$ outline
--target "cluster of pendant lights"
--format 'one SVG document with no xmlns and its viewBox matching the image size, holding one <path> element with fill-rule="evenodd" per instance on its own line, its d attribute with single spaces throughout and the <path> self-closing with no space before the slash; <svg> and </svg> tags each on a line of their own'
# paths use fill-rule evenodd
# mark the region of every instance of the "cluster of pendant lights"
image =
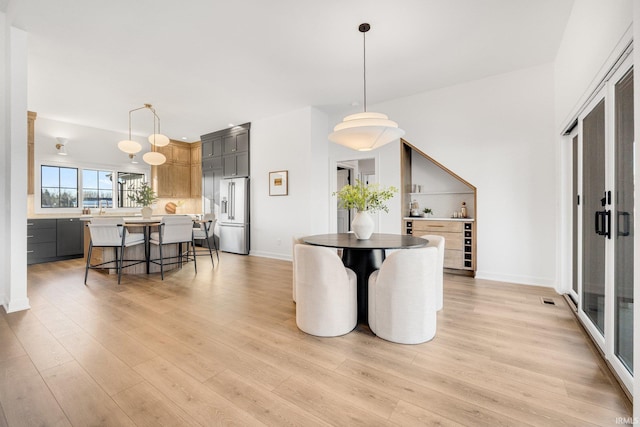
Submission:
<svg viewBox="0 0 640 427">
<path fill-rule="evenodd" d="M 334 132 L 329 135 L 329 140 L 355 150 L 362 151 L 369 151 L 375 149 L 400 138 L 405 134 L 404 130 L 399 128 L 397 123 L 388 119 L 387 115 L 381 113 L 367 112 L 366 101 L 366 34 L 370 29 L 369 23 L 364 23 L 359 26 L 358 30 L 363 34 L 364 84 L 364 112 L 353 114 L 345 117 L 341 123 L 337 124 L 334 128 Z"/>
<path fill-rule="evenodd" d="M 148 140 L 151 145 L 151 151 L 144 154 L 143 159 L 147 164 L 156 166 L 164 164 L 167 161 L 165 155 L 156 151 L 156 148 L 168 145 L 170 141 L 168 137 L 160 133 L 160 120 L 155 110 L 151 104 L 144 104 L 144 106 L 129 111 L 129 139 L 118 142 L 118 148 L 122 151 L 129 154 L 129 157 L 133 159 L 136 153 L 140 152 L 142 150 L 142 146 L 137 142 L 132 140 L 131 133 L 131 113 L 143 109 L 149 109 L 153 114 L 153 133 L 148 138 Z"/>
</svg>

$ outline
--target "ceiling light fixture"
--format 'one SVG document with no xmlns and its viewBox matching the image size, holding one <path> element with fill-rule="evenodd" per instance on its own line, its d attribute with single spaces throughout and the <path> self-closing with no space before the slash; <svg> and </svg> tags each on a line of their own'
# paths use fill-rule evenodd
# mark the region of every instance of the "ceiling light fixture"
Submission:
<svg viewBox="0 0 640 427">
<path fill-rule="evenodd" d="M 363 33 L 364 93 L 364 112 L 346 116 L 341 123 L 337 124 L 334 128 L 334 132 L 328 136 L 331 141 L 359 151 L 370 151 L 397 139 L 401 137 L 405 134 L 404 130 L 399 128 L 397 123 L 389 119 L 385 114 L 372 112 L 367 112 L 366 75 L 366 32 L 370 31 L 370 26 L 367 22 L 359 25 L 358 30 Z"/>
<path fill-rule="evenodd" d="M 68 139 L 60 137 L 55 137 L 58 142 L 55 146 L 57 150 L 57 154 L 66 156 L 67 154 L 66 148 L 66 144 L 68 141 Z"/>
<path fill-rule="evenodd" d="M 151 151 L 143 155 L 143 160 L 150 165 L 160 165 L 166 163 L 166 157 L 161 153 L 155 151 L 157 147 L 165 146 L 169 144 L 170 141 L 168 137 L 160 133 L 160 120 L 155 110 L 151 104 L 144 104 L 144 106 L 129 111 L 129 139 L 118 142 L 118 148 L 122 151 L 131 155 L 135 154 L 142 150 L 142 146 L 137 142 L 132 140 L 131 133 L 131 113 L 143 109 L 148 109 L 152 112 L 154 117 L 153 122 L 153 133 L 148 138 L 148 140 L 152 145 Z M 156 123 L 157 125 L 157 133 L 156 130 Z"/>
</svg>

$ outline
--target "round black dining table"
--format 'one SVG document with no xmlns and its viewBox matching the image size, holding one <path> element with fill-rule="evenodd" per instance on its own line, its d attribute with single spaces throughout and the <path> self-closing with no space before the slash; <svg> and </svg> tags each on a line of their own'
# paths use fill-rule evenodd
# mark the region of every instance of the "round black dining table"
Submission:
<svg viewBox="0 0 640 427">
<path fill-rule="evenodd" d="M 371 273 L 380 268 L 385 258 L 385 249 L 403 249 L 424 247 L 429 243 L 426 239 L 409 235 L 373 233 L 368 240 L 360 240 L 352 233 L 335 233 L 307 236 L 302 239 L 306 244 L 343 249 L 342 260 L 344 265 L 354 271 L 357 277 L 357 286 L 358 318 L 360 322 L 368 323 L 368 279 Z"/>
</svg>

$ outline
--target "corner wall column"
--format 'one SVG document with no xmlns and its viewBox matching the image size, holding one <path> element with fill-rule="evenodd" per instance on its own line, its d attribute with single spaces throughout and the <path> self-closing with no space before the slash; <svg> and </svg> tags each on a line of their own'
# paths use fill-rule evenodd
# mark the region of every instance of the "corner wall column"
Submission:
<svg viewBox="0 0 640 427">
<path fill-rule="evenodd" d="M 27 125 L 25 121 L 27 114 L 27 33 L 11 26 L 7 21 L 6 15 L 2 13 L 0 28 L 3 34 L 3 90 L 2 123 L 5 130 L 2 136 L 4 140 L 4 160 L 2 176 L 2 198 L 3 202 L 1 219 L 2 234 L 5 238 L 1 264 L 3 290 L 0 294 L 4 308 L 8 313 L 30 308 L 27 292 L 26 238 L 27 198 L 27 181 L 25 177 L 27 158 Z"/>
</svg>

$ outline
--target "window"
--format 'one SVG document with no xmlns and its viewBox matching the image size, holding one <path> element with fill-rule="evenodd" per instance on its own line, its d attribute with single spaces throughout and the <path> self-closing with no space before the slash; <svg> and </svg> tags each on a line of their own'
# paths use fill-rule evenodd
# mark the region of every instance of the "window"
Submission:
<svg viewBox="0 0 640 427">
<path fill-rule="evenodd" d="M 113 181 L 112 183 L 113 172 L 107 171 L 84 169 L 82 172 L 82 206 L 86 208 L 96 208 L 103 207 L 108 208 L 113 207 Z"/>
<path fill-rule="evenodd" d="M 66 167 L 49 166 L 41 165 L 41 208 L 71 208 L 78 207 L 78 169 Z"/>
<path fill-rule="evenodd" d="M 145 180 L 145 175 L 140 173 L 118 172 L 118 182 L 117 186 L 118 198 L 118 207 L 139 207 L 134 201 L 129 198 L 129 195 L 133 195 L 134 191 L 139 189 Z"/>
</svg>

